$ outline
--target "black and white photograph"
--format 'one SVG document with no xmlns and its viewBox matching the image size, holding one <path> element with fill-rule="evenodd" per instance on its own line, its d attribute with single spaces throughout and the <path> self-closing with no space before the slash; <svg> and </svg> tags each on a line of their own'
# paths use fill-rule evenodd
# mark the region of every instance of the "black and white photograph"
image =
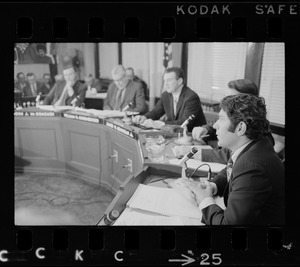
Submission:
<svg viewBox="0 0 300 267">
<path fill-rule="evenodd" d="M 284 42 L 89 42 L 14 43 L 14 55 L 14 222 L 16 226 L 33 225 L 131 226 L 281 226 L 285 226 L 285 91 L 285 58 L 286 48 Z"/>
</svg>

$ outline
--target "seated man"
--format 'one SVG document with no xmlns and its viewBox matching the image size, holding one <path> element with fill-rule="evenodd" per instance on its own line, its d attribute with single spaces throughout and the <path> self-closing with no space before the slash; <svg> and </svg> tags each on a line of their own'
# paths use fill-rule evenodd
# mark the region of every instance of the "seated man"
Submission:
<svg viewBox="0 0 300 267">
<path fill-rule="evenodd" d="M 142 114 L 146 111 L 147 107 L 145 101 L 145 97 L 143 89 L 140 83 L 135 82 L 129 79 L 126 75 L 125 69 L 122 65 L 118 65 L 112 70 L 112 74 L 113 82 L 109 85 L 106 98 L 104 101 L 103 110 L 122 110 L 127 107 L 128 107 L 127 111 L 132 111 L 139 112 Z"/>
<path fill-rule="evenodd" d="M 49 73 L 44 73 L 43 77 L 43 81 L 46 87 L 47 87 L 47 91 L 49 92 L 47 92 L 48 94 L 54 85 L 54 82 L 53 82 L 51 77 Z"/>
<path fill-rule="evenodd" d="M 75 70 L 73 66 L 67 65 L 63 71 L 64 81 L 58 81 L 53 87 L 44 100 L 42 105 L 52 105 L 57 106 L 72 105 L 75 101 L 75 106 L 81 107 L 83 102 L 84 104 L 86 87 L 81 82 L 77 80 L 77 75 Z M 77 100 L 74 99 L 77 98 Z"/>
<path fill-rule="evenodd" d="M 247 79 L 240 79 L 238 80 L 233 80 L 228 83 L 228 87 L 225 92 L 225 96 L 239 94 L 244 93 L 253 95 L 258 96 L 259 91 L 255 83 Z M 198 152 L 197 156 L 199 160 L 211 162 L 217 162 L 226 164 L 228 160 L 231 152 L 227 149 L 217 148 L 219 149 L 204 149 Z M 208 135 L 210 136 L 204 139 L 206 141 L 213 140 L 217 140 L 216 134 L 216 130 L 212 126 L 208 125 L 204 125 L 199 127 L 195 127 L 192 132 L 193 139 L 197 140 L 201 140 L 203 136 Z M 273 138 L 270 132 L 268 132 L 268 136 L 273 145 L 275 143 Z"/>
<path fill-rule="evenodd" d="M 126 75 L 129 79 L 134 81 L 136 82 L 140 82 L 142 85 L 144 92 L 146 101 L 147 100 L 149 100 L 149 90 L 147 85 L 145 81 L 141 79 L 136 75 L 135 74 L 133 68 L 129 67 L 124 71 L 126 71 Z"/>
<path fill-rule="evenodd" d="M 27 76 L 28 83 L 23 89 L 24 96 L 37 96 L 40 92 L 42 95 L 47 94 L 48 91 L 47 88 L 44 83 L 40 82 L 37 81 L 34 73 L 28 73 Z"/>
<path fill-rule="evenodd" d="M 226 168 L 221 171 L 211 180 L 200 186 L 195 183 L 190 184 L 189 188 L 195 194 L 195 198 L 202 213 L 202 222 L 208 225 L 282 225 L 284 221 L 284 167 L 279 158 L 274 150 L 272 145 L 266 134 L 269 128 L 269 122 L 266 118 L 266 106 L 263 98 L 247 94 L 237 94 L 239 95 L 228 96 L 222 99 L 220 105 L 219 119 L 213 126 L 216 130 L 219 146 L 229 148 L 232 152 L 231 157 Z M 218 206 L 212 196 L 218 195 L 224 198 L 225 210 Z"/>
<path fill-rule="evenodd" d="M 100 92 L 102 88 L 100 80 L 95 78 L 90 74 L 84 77 L 85 82 L 85 86 L 87 87 L 86 93 L 86 97 L 90 95 L 94 95 Z"/>
<path fill-rule="evenodd" d="M 192 131 L 193 127 L 202 125 L 206 124 L 206 120 L 201 106 L 201 102 L 199 96 L 195 92 L 185 85 L 184 75 L 184 71 L 180 68 L 177 67 L 167 68 L 163 76 L 164 84 L 164 88 L 166 91 L 162 93 L 161 97 L 152 111 L 148 112 L 143 116 L 137 116 L 134 118 L 134 122 L 142 124 L 146 119 L 158 120 L 164 115 L 166 115 L 166 124 L 180 125 L 192 115 L 196 116 L 187 126 L 188 131 Z"/>
<path fill-rule="evenodd" d="M 16 77 L 17 77 L 17 81 L 15 83 L 15 92 L 18 92 L 23 93 L 23 89 L 27 86 L 28 86 L 28 81 L 26 81 L 25 76 L 26 75 L 22 72 L 19 72 Z"/>
</svg>

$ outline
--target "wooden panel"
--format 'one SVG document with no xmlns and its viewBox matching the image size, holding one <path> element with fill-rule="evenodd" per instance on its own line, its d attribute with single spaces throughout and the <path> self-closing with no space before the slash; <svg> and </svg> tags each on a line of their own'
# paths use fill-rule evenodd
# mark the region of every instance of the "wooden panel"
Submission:
<svg viewBox="0 0 300 267">
<path fill-rule="evenodd" d="M 98 184 L 100 183 L 101 163 L 101 154 L 100 133 L 100 129 L 99 124 L 73 120 L 67 119 L 62 118 L 62 127 L 64 139 L 65 150 L 66 164 L 67 172 L 72 175 L 90 182 Z"/>
<path fill-rule="evenodd" d="M 21 117 L 19 118 L 15 118 L 15 154 L 16 158 L 15 165 L 16 170 L 26 170 L 31 172 L 46 171 L 53 169 L 53 172 L 61 172 L 65 167 L 64 149 L 62 139 L 60 128 L 60 118 L 47 118 Z"/>
<path fill-rule="evenodd" d="M 57 150 L 57 145 L 55 133 L 55 129 L 36 129 L 38 128 L 26 129 L 18 129 L 18 134 L 20 138 L 20 144 L 22 148 L 20 155 L 25 158 L 35 158 L 58 159 Z"/>
</svg>

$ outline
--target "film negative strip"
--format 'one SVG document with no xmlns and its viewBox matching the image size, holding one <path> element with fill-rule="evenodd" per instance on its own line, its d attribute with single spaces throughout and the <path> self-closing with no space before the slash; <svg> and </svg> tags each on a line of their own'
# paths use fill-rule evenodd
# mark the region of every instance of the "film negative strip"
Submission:
<svg viewBox="0 0 300 267">
<path fill-rule="evenodd" d="M 9 146 L 3 149 L 3 171 L 0 198 L 0 265 L 97 265 L 179 266 L 218 265 L 273 265 L 300 266 L 299 178 L 297 149 L 300 145 L 298 134 L 299 125 L 297 116 L 299 110 L 298 97 L 300 51 L 300 4 L 295 1 L 244 1 L 227 1 L 117 2 L 56 2 L 0 3 L 0 17 L 3 84 L 3 142 Z M 269 49 L 271 62 L 268 74 L 280 77 L 266 82 L 265 88 L 276 88 L 282 86 L 285 90 L 278 92 L 274 98 L 269 98 L 275 91 L 260 92 L 269 100 L 275 123 L 270 126 L 276 134 L 287 137 L 284 162 L 284 222 L 267 225 L 244 224 L 240 225 L 206 225 L 201 222 L 187 225 L 163 221 L 158 225 L 139 226 L 135 224 L 123 226 L 114 225 L 123 210 L 115 207 L 126 207 L 125 184 L 132 180 L 142 184 L 144 164 L 136 155 L 142 153 L 142 141 L 137 144 L 135 139 L 108 130 L 100 135 L 105 126 L 102 119 L 100 124 L 71 120 L 59 116 L 33 118 L 11 115 L 12 87 L 15 88 L 15 111 L 18 103 L 24 108 L 36 108 L 35 98 L 16 101 L 16 73 L 39 73 L 40 77 L 46 72 L 59 80 L 63 65 L 71 64 L 77 68 L 79 76 L 83 81 L 90 72 L 100 79 L 104 88 L 114 66 L 120 64 L 135 65 L 140 70 L 138 74 L 154 87 L 161 83 L 162 71 L 156 71 L 172 66 L 178 66 L 185 70 L 188 77 L 200 76 L 193 85 L 213 73 L 215 78 L 200 86 L 210 86 L 212 91 L 201 91 L 207 97 L 214 95 L 218 98 L 218 81 L 222 80 L 224 74 L 230 80 L 240 75 L 259 79 L 262 68 L 262 62 L 249 57 L 247 61 L 240 59 L 254 53 L 268 53 L 265 44 L 282 44 L 283 50 L 274 45 Z M 224 62 L 235 62 L 227 68 L 221 64 L 214 69 L 209 66 L 219 62 L 213 54 L 212 44 L 236 44 L 232 46 L 214 46 L 215 52 L 221 54 L 231 54 Z M 74 186 L 63 180 L 62 172 L 83 182 Z M 148 100 L 151 108 L 158 94 L 149 87 Z M 49 173 L 54 175 L 48 187 L 40 181 Z M 197 63 L 207 53 L 212 53 L 210 60 L 206 60 L 206 67 Z M 103 139 L 117 135 L 115 143 L 108 145 Z M 69 216 L 65 205 L 71 203 L 71 208 L 74 216 Z M 281 50 L 284 59 L 280 64 L 276 61 Z M 44 202 L 56 207 L 55 212 L 44 206 Z M 207 107 L 210 112 L 215 108 L 212 100 Z M 88 206 L 94 219 L 88 221 Z M 85 150 L 91 152 L 75 154 L 69 153 Z M 34 206 L 38 208 L 38 212 L 25 208 Z M 123 168 L 117 167 L 124 156 Z M 63 186 L 67 186 L 67 192 L 60 191 Z M 123 129 L 131 134 L 131 127 Z M 220 69 L 234 70 L 221 73 Z M 37 151 L 31 151 L 31 146 L 37 147 Z M 86 218 L 76 222 L 76 217 Z M 141 44 L 132 48 L 129 44 Z M 51 128 L 50 135 L 44 133 Z M 51 145 L 54 139 L 56 146 Z M 107 169 L 112 168 L 111 174 Z"/>
</svg>

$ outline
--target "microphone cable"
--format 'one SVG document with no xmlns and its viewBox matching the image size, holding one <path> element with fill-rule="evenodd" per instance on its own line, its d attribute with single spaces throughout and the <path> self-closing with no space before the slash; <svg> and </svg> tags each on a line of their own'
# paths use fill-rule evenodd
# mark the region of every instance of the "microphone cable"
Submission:
<svg viewBox="0 0 300 267">
<path fill-rule="evenodd" d="M 205 165 L 209 167 L 208 176 L 208 180 L 212 179 L 211 178 L 211 168 L 209 164 L 205 163 L 200 165 L 191 173 L 192 174 L 188 176 L 188 178 L 192 178 L 192 177 L 196 172 L 197 170 L 203 166 L 205 166 Z"/>
</svg>

